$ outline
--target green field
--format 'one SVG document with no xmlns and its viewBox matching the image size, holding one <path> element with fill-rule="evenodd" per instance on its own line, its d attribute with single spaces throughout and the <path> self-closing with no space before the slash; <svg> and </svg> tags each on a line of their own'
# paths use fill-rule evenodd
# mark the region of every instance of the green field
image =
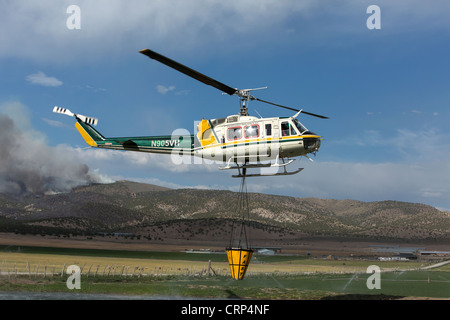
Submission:
<svg viewBox="0 0 450 320">
<path fill-rule="evenodd" d="M 0 251 L 0 292 L 61 292 L 76 295 L 82 293 L 94 293 L 115 294 L 148 297 L 168 297 L 233 298 L 258 299 L 394 299 L 415 297 L 432 298 L 450 298 L 450 265 L 428 270 L 418 270 L 425 265 L 421 262 L 389 262 L 354 260 L 337 260 L 309 259 L 297 256 L 269 256 L 255 255 L 244 280 L 238 281 L 231 279 L 225 254 L 204 253 L 123 251 L 84 249 L 62 249 L 56 248 L 1 246 Z M 68 275 L 63 272 L 71 263 L 82 267 L 81 289 L 69 290 L 66 285 Z M 370 274 L 366 273 L 367 267 L 374 264 L 381 268 L 381 289 L 368 289 L 366 282 Z M 209 260 L 214 272 L 208 272 Z"/>
</svg>

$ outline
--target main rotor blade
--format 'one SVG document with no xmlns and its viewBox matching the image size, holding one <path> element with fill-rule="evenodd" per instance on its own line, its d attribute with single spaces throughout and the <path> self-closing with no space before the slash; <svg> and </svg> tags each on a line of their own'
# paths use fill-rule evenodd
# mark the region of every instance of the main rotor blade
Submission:
<svg viewBox="0 0 450 320">
<path fill-rule="evenodd" d="M 298 112 L 301 110 L 297 109 L 296 109 L 281 105 L 267 101 L 257 98 L 253 97 L 252 101 L 253 100 L 256 100 L 262 102 L 276 106 L 290 110 Z M 308 115 L 313 116 L 324 119 L 329 119 L 329 117 L 324 116 L 308 112 L 307 112 L 303 110 L 300 112 Z"/>
<path fill-rule="evenodd" d="M 166 57 L 153 51 L 148 49 L 144 49 L 139 52 L 172 68 L 203 83 L 214 87 L 230 95 L 236 94 L 237 90 L 226 85 L 211 78 L 188 67 Z"/>
</svg>

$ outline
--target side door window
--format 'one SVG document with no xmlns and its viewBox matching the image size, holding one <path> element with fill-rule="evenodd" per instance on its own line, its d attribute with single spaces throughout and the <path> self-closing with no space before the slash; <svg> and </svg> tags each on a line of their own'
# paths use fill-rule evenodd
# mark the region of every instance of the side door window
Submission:
<svg viewBox="0 0 450 320">
<path fill-rule="evenodd" d="M 272 134 L 272 124 L 265 124 L 266 136 L 271 136 Z"/>
<path fill-rule="evenodd" d="M 244 131 L 244 135 L 246 139 L 252 138 L 256 138 L 259 137 L 260 132 L 259 125 L 256 124 L 254 125 L 245 126 Z"/>
</svg>

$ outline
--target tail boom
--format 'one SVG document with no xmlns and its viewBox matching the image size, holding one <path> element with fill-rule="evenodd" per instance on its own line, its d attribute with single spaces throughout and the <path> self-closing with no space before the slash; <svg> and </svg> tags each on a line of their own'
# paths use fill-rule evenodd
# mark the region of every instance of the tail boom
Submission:
<svg viewBox="0 0 450 320">
<path fill-rule="evenodd" d="M 76 127 L 88 145 L 99 148 L 108 149 L 131 151 L 155 153 L 166 154 L 170 154 L 174 152 L 181 152 L 184 154 L 192 154 L 194 139 L 194 135 L 186 136 L 153 136 L 131 137 L 105 138 L 89 124 L 77 119 Z"/>
<path fill-rule="evenodd" d="M 175 152 L 185 155 L 192 155 L 194 146 L 194 135 L 153 136 L 131 137 L 106 138 L 99 132 L 93 126 L 98 124 L 98 119 L 76 114 L 65 108 L 55 107 L 52 112 L 75 117 L 77 121 L 75 126 L 87 144 L 92 147 L 108 149 L 144 152 L 166 154 L 171 154 Z"/>
</svg>

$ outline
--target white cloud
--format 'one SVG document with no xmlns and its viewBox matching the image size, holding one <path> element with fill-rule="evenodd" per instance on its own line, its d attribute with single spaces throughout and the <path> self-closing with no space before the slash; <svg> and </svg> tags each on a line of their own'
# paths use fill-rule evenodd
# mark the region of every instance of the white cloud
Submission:
<svg viewBox="0 0 450 320">
<path fill-rule="evenodd" d="M 38 72 L 33 74 L 28 75 L 26 78 L 27 81 L 32 84 L 44 86 L 49 87 L 58 87 L 60 86 L 64 83 L 58 79 L 54 77 L 47 76 L 46 74 L 41 71 Z"/>
<path fill-rule="evenodd" d="M 262 183 L 270 186 L 270 190 L 265 192 L 301 197 L 311 197 L 339 199 L 351 199 L 363 201 L 371 201 L 394 200 L 420 203 L 449 208 L 450 204 L 448 197 L 450 193 L 450 164 L 445 161 L 435 161 L 415 164 L 395 163 L 363 163 L 317 162 L 305 165 L 305 169 L 300 173 L 294 176 L 284 177 L 280 180 L 266 180 Z"/>
<path fill-rule="evenodd" d="M 201 44 L 212 45 L 211 41 L 219 43 L 243 34 L 264 37 L 275 28 L 281 28 L 286 18 L 303 9 L 311 6 L 312 0 L 299 2 L 295 1 L 281 2 L 272 0 L 248 1 L 229 1 L 207 0 L 185 1 L 172 0 L 158 1 L 136 0 L 132 3 L 121 0 L 98 0 L 94 1 L 82 0 L 75 1 L 80 8 L 81 29 L 68 30 L 66 21 L 72 16 L 65 11 L 74 2 L 70 0 L 57 1 L 51 0 L 31 1 L 17 0 L 4 3 L 0 12 L 0 19 L 4 28 L 0 28 L 0 36 L 2 43 L 0 50 L 0 57 L 9 56 L 48 61 L 70 61 L 80 57 L 80 52 L 88 51 L 89 59 L 99 59 L 108 51 L 110 55 L 119 54 L 125 50 L 141 50 L 150 44 L 154 47 L 163 46 L 167 48 L 187 48 Z"/>
<path fill-rule="evenodd" d="M 175 86 L 171 86 L 167 87 L 162 85 L 157 85 L 157 91 L 162 94 L 166 94 L 167 92 L 175 90 Z"/>
<path fill-rule="evenodd" d="M 70 16 L 65 10 L 74 2 L 70 0 L 55 1 L 51 0 L 32 1 L 16 0 L 3 3 L 0 18 L 4 27 L 0 29 L 1 44 L 0 57 L 20 57 L 29 59 L 51 61 L 55 63 L 63 61 L 69 62 L 79 58 L 82 52 L 83 59 L 96 61 L 104 57 L 106 51 L 111 57 L 127 51 L 144 49 L 151 44 L 153 48 L 163 47 L 168 51 L 172 50 L 185 51 L 191 48 L 211 48 L 215 50 L 240 50 L 243 44 L 277 41 L 281 34 L 295 35 L 297 41 L 308 39 L 316 43 L 330 42 L 337 34 L 362 35 L 367 32 L 365 21 L 368 16 L 365 9 L 373 2 L 369 1 L 316 1 L 312 0 L 292 1 L 261 0 L 257 2 L 248 0 L 231 0 L 227 1 L 211 0 L 180 1 L 176 0 L 154 1 L 136 0 L 132 3 L 121 0 L 76 0 L 77 4 L 80 8 L 81 26 L 79 30 L 69 30 L 66 23 Z M 412 28 L 417 31 L 433 28 L 447 30 L 449 25 L 446 13 L 450 5 L 449 1 L 435 0 L 431 4 L 419 0 L 395 1 L 380 0 L 376 3 L 381 9 L 383 32 L 410 32 Z M 246 39 L 235 46 L 228 45 L 237 39 Z"/>
<path fill-rule="evenodd" d="M 170 0 L 160 1 L 134 0 L 132 4 L 122 0 L 76 0 L 77 4 L 80 8 L 81 26 L 79 30 L 69 30 L 66 23 L 70 16 L 66 11 L 69 6 L 73 4 L 73 0 L 48 0 L 34 1 L 17 0 L 4 2 L 0 15 L 3 28 L 0 28 L 0 38 L 2 42 L 0 49 L 0 57 L 10 57 L 49 61 L 53 63 L 69 63 L 83 56 L 83 61 L 97 61 L 105 56 L 106 51 L 110 57 L 119 55 L 126 51 L 143 49 L 151 44 L 152 48 L 163 48 L 167 52 L 175 50 L 184 52 L 190 48 L 220 50 L 239 50 L 246 46 L 256 43 L 278 41 L 280 34 L 287 34 L 302 42 L 306 39 L 313 44 L 330 44 L 337 35 L 366 35 L 367 31 L 365 22 L 367 18 L 366 8 L 373 3 L 369 1 L 316 1 L 312 0 L 292 1 L 260 0 L 256 2 L 249 0 L 202 0 L 188 1 Z M 393 32 L 397 33 L 435 29 L 447 30 L 449 26 L 447 15 L 450 3 L 444 0 L 435 0 L 431 3 L 417 0 L 400 0 L 396 1 L 380 0 L 376 2 L 381 8 L 383 33 Z M 236 39 L 246 39 L 236 46 Z"/>
<path fill-rule="evenodd" d="M 384 131 L 372 130 L 366 130 L 357 135 L 353 135 L 339 140 L 335 140 L 330 143 L 337 145 L 348 144 L 363 148 L 366 147 L 371 149 L 373 153 L 376 147 L 377 155 L 387 156 L 391 159 L 400 157 L 401 161 L 405 163 L 415 163 L 429 160 L 444 159 L 450 158 L 450 134 L 435 128 L 427 128 L 425 129 L 417 127 L 417 130 L 405 129 L 396 129 L 393 133 Z"/>
<path fill-rule="evenodd" d="M 184 95 L 189 94 L 190 90 L 182 90 L 175 92 L 175 95 Z"/>
<path fill-rule="evenodd" d="M 107 89 L 99 87 L 94 87 L 89 85 L 85 85 L 86 86 L 84 87 L 92 92 L 106 92 L 107 90 Z"/>
<path fill-rule="evenodd" d="M 134 170 L 141 170 L 146 172 L 155 171 L 168 173 L 209 172 L 214 172 L 218 165 L 214 163 L 208 163 L 199 158 L 197 162 L 192 158 L 187 156 L 179 159 L 177 155 L 173 161 L 170 155 L 163 155 L 139 152 L 130 152 L 88 148 L 74 148 L 74 155 L 80 159 L 85 159 L 92 167 L 101 168 L 103 164 L 107 164 L 117 169 L 124 168 L 131 168 Z"/>
<path fill-rule="evenodd" d="M 54 127 L 63 128 L 73 128 L 64 123 L 59 121 L 53 120 L 46 118 L 42 118 L 43 121 L 49 125 Z"/>
</svg>

